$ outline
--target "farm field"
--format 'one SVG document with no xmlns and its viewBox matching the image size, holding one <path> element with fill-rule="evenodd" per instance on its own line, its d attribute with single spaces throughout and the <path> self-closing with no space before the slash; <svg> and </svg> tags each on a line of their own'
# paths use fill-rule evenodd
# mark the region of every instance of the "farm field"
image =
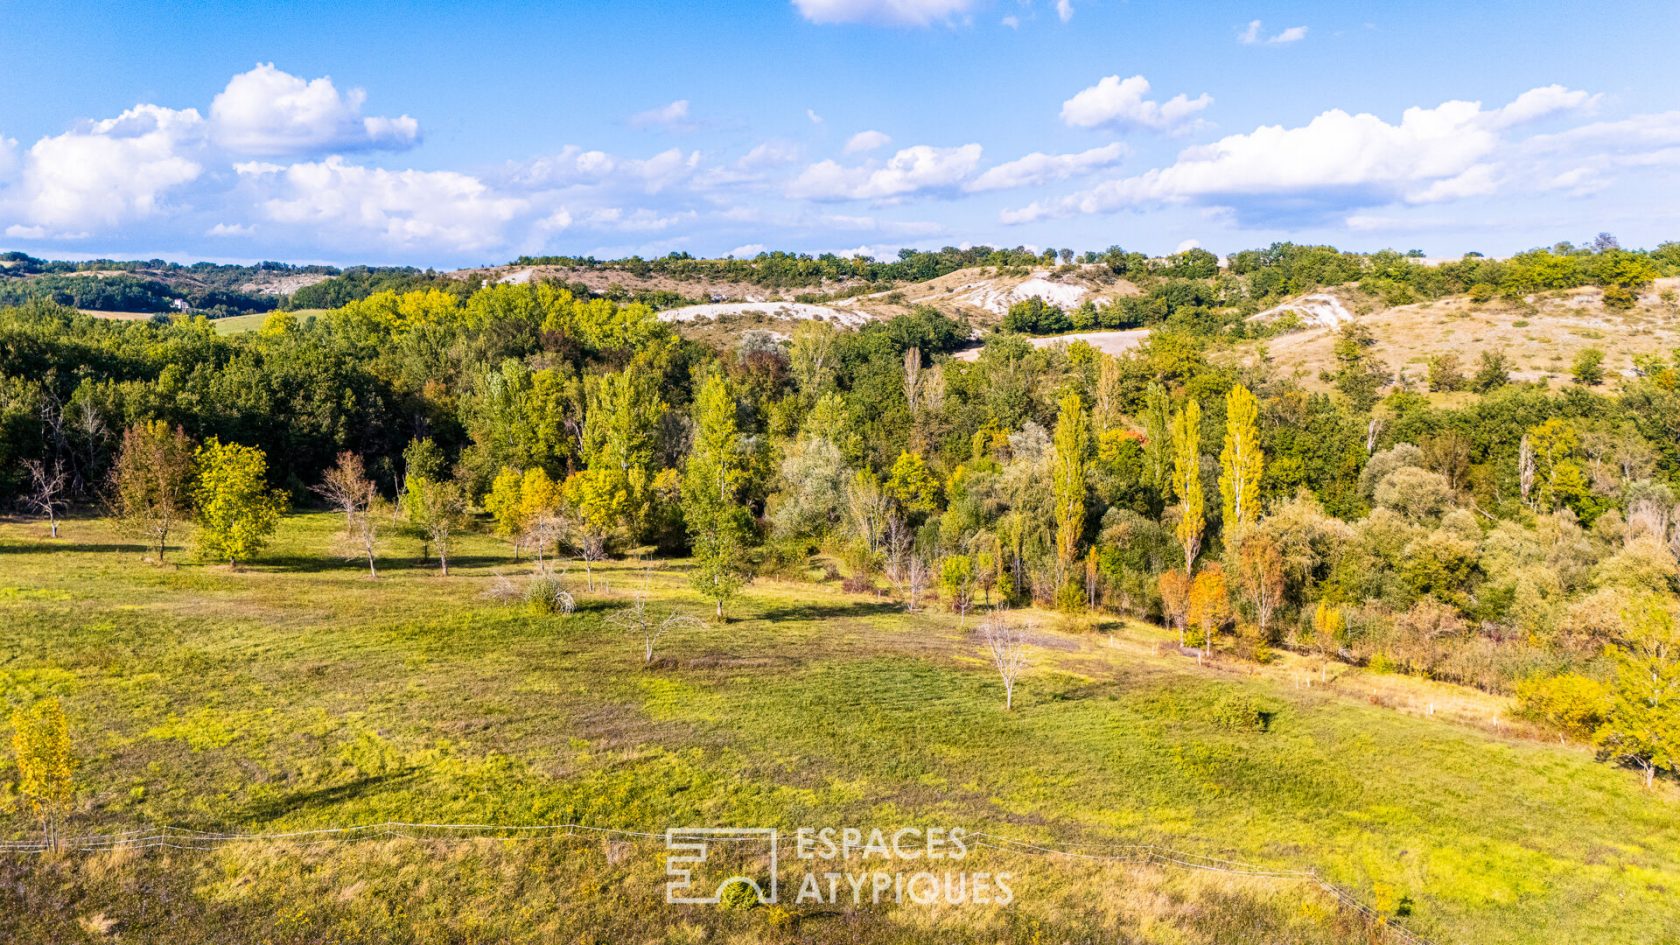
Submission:
<svg viewBox="0 0 1680 945">
<path fill-rule="evenodd" d="M 391 541 L 377 582 L 325 552 L 338 522 L 326 513 L 287 516 L 272 548 L 242 571 L 191 563 L 183 549 L 159 568 L 99 519 L 69 520 L 55 542 L 33 521 L 0 524 L 0 699 L 13 706 L 57 694 L 69 712 L 81 785 L 70 833 L 91 834 L 172 825 L 203 831 L 274 833 L 385 822 L 519 826 L 577 824 L 659 835 L 669 826 L 945 825 L 1064 851 L 1096 853 L 1139 843 L 1276 870 L 1313 870 L 1414 932 L 1440 942 L 1633 942 L 1674 926 L 1680 879 L 1680 815 L 1669 783 L 1646 792 L 1636 776 L 1502 720 L 1503 698 L 1336 665 L 1321 684 L 1316 664 L 1288 654 L 1268 666 L 1182 657 L 1158 628 L 1117 620 L 1071 629 L 1051 614 L 1028 610 L 1030 664 L 1008 713 L 1000 685 L 968 623 L 815 581 L 759 581 L 747 589 L 732 620 L 673 631 L 644 668 L 640 643 L 608 619 L 645 580 L 637 565 L 615 561 L 563 579 L 579 602 L 571 616 L 540 615 L 484 596 L 500 576 L 523 577 L 504 543 L 469 536 L 445 579 L 416 558 L 416 542 Z M 665 905 L 659 841 L 601 836 L 445 838 L 434 832 L 342 842 L 282 842 L 0 859 L 0 941 L 230 941 L 534 941 L 957 941 L 1334 942 L 1391 940 L 1304 881 L 980 849 L 975 862 L 1016 876 L 1012 906 L 750 909 Z M 705 614 L 680 561 L 655 563 L 648 585 L 659 609 Z M 3 835 L 23 839 L 32 828 L 6 797 Z M 1229 722 L 1244 709 L 1270 720 L 1262 729 Z"/>
</svg>

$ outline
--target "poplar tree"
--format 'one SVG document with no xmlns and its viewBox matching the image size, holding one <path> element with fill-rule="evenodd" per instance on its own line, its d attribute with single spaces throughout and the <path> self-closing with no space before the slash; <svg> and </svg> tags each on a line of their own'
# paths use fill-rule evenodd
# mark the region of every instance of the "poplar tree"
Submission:
<svg viewBox="0 0 1680 945">
<path fill-rule="evenodd" d="M 639 359 L 618 372 L 590 377 L 586 382 L 586 417 L 583 429 L 583 453 L 589 470 L 612 477 L 612 482 L 596 484 L 623 494 L 625 498 L 620 523 L 635 540 L 641 536 L 651 492 L 657 430 L 667 406 L 658 393 L 659 376 Z"/>
<path fill-rule="evenodd" d="M 1205 523 L 1205 502 L 1200 470 L 1200 409 L 1197 401 L 1192 398 L 1173 420 L 1171 434 L 1173 461 L 1171 486 L 1181 505 L 1182 513 L 1174 534 L 1183 549 L 1187 574 L 1192 574 L 1195 560 L 1200 550 Z"/>
<path fill-rule="evenodd" d="M 1221 471 L 1219 482 L 1222 499 L 1224 529 L 1229 541 L 1240 537 L 1257 518 L 1259 485 L 1263 471 L 1264 457 L 1259 445 L 1257 400 L 1247 388 L 1238 383 L 1227 395 L 1226 430 L 1220 459 Z"/>
<path fill-rule="evenodd" d="M 717 618 L 723 619 L 726 605 L 751 577 L 747 556 L 750 527 L 749 516 L 738 495 L 746 476 L 744 445 L 736 423 L 736 406 L 723 377 L 715 373 L 707 377 L 694 401 L 695 436 L 682 481 L 683 509 L 694 557 L 693 583 L 697 591 L 715 603 Z"/>
<path fill-rule="evenodd" d="M 1066 395 L 1060 402 L 1060 410 L 1053 436 L 1053 487 L 1058 583 L 1064 582 L 1078 557 L 1084 528 L 1086 495 L 1085 469 L 1090 437 L 1090 423 L 1079 394 Z"/>
<path fill-rule="evenodd" d="M 1148 484 L 1165 498 L 1169 498 L 1172 467 L 1172 447 L 1170 427 L 1170 400 L 1165 387 L 1157 381 L 1149 383 L 1145 396 L 1144 424 L 1145 428 L 1144 458 L 1145 472 Z"/>
</svg>

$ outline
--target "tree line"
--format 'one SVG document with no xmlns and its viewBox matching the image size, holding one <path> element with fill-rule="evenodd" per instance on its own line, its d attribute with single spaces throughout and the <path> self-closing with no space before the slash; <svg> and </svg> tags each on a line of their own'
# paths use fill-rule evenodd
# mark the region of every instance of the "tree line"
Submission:
<svg viewBox="0 0 1680 945">
<path fill-rule="evenodd" d="M 1557 388 L 1513 382 L 1493 351 L 1477 368 L 1473 396 L 1446 406 L 1400 376 L 1356 325 L 1342 330 L 1329 392 L 1222 355 L 1227 335 L 1194 319 L 1159 324 L 1141 348 L 1116 358 L 1082 343 L 1037 349 L 1012 332 L 992 333 L 972 363 L 946 357 L 968 341 L 969 327 L 927 308 L 855 331 L 801 322 L 788 339 L 756 331 L 721 349 L 683 340 L 642 304 L 581 297 L 555 284 L 488 286 L 465 297 L 436 289 L 378 293 L 311 318 L 281 311 L 250 336 L 219 337 L 202 318 L 119 325 L 41 303 L 0 313 L 0 456 L 9 495 L 38 497 L 38 477 L 57 482 L 59 502 L 106 502 L 127 522 L 135 509 L 172 509 L 151 531 L 160 555 L 182 522 L 194 521 L 203 558 L 234 563 L 251 560 L 287 502 L 324 501 L 345 515 L 340 551 L 376 572 L 380 532 L 396 524 L 445 569 L 460 533 L 482 527 L 506 538 L 511 556 L 601 558 L 652 551 L 692 556 L 694 585 L 720 615 L 757 574 L 840 580 L 854 591 L 894 596 L 908 609 L 1046 606 L 1070 617 L 1116 612 L 1161 622 L 1200 657 L 1270 660 L 1278 649 L 1518 693 L 1523 711 L 1652 773 L 1673 768 L 1678 737 L 1674 603 L 1680 584 L 1680 358 L 1648 358 L 1610 390 L 1601 375 Z"/>
</svg>

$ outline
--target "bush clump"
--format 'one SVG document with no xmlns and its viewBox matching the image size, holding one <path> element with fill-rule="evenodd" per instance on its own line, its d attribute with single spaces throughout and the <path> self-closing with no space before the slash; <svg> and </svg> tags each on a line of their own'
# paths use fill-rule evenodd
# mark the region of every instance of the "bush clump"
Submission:
<svg viewBox="0 0 1680 945">
<path fill-rule="evenodd" d="M 540 574 L 532 577 L 525 588 L 523 597 L 525 605 L 532 613 L 539 615 L 571 614 L 575 607 L 575 601 L 573 597 L 555 577 L 545 574 Z"/>
<path fill-rule="evenodd" d="M 1612 701 L 1608 687 L 1597 680 L 1575 673 L 1565 673 L 1560 675 L 1530 678 L 1517 685 L 1517 714 L 1524 718 L 1543 724 L 1563 734 L 1580 739 L 1588 739 L 1603 723 Z"/>
<path fill-rule="evenodd" d="M 1226 730 L 1244 732 L 1266 732 L 1281 712 L 1281 706 L 1270 700 L 1235 694 L 1224 696 L 1213 705 L 1210 717 L 1215 725 Z"/>
</svg>

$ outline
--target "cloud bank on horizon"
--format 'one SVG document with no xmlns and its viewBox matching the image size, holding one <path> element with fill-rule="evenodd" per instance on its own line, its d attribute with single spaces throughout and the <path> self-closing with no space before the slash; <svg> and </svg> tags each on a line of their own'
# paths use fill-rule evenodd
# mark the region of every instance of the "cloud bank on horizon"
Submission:
<svg viewBox="0 0 1680 945">
<path fill-rule="evenodd" d="M 1194 241 L 1254 244 L 1297 232 L 1356 246 L 1476 231 L 1507 206 L 1565 207 L 1554 218 L 1600 221 L 1571 234 L 1535 233 L 1535 242 L 1612 225 L 1618 186 L 1653 186 L 1680 163 L 1680 110 L 1623 110 L 1611 94 L 1552 81 L 1499 97 L 1444 97 L 1386 110 L 1345 107 L 1334 100 L 1347 89 L 1325 87 L 1312 114 L 1298 101 L 1256 104 L 1233 74 L 1161 83 L 1107 60 L 1090 62 L 1082 84 L 1010 90 L 982 120 L 919 123 L 870 113 L 870 96 L 830 87 L 761 128 L 715 89 L 623 104 L 614 122 L 564 127 L 575 143 L 532 153 L 482 153 L 451 166 L 422 158 L 438 128 L 456 117 L 385 113 L 374 93 L 267 61 L 232 76 L 205 101 L 138 102 L 113 117 L 79 116 L 69 129 L 21 143 L 0 126 L 0 230 L 6 244 L 62 254 L 101 254 L 153 246 L 209 257 L 306 257 L 451 263 L 501 260 L 517 254 L 651 254 L 681 249 L 705 255 L 770 248 L 880 254 L 902 247 L 977 242 L 1094 247 L 1128 240 L 1110 234 L 1150 230 L 1158 253 Z M 791 13 L 822 42 L 840 33 L 904 36 L 957 51 L 984 31 L 1018 36 L 1031 26 L 1049 44 L 1096 6 L 1004 0 L 791 0 Z M 1259 56 L 1289 55 L 1331 40 L 1305 25 L 1269 29 L 1253 18 L 1236 35 Z M 1208 27 L 1208 56 L 1231 56 L 1215 49 L 1218 27 Z M 928 96 L 937 108 L 938 88 L 904 91 Z"/>
</svg>

